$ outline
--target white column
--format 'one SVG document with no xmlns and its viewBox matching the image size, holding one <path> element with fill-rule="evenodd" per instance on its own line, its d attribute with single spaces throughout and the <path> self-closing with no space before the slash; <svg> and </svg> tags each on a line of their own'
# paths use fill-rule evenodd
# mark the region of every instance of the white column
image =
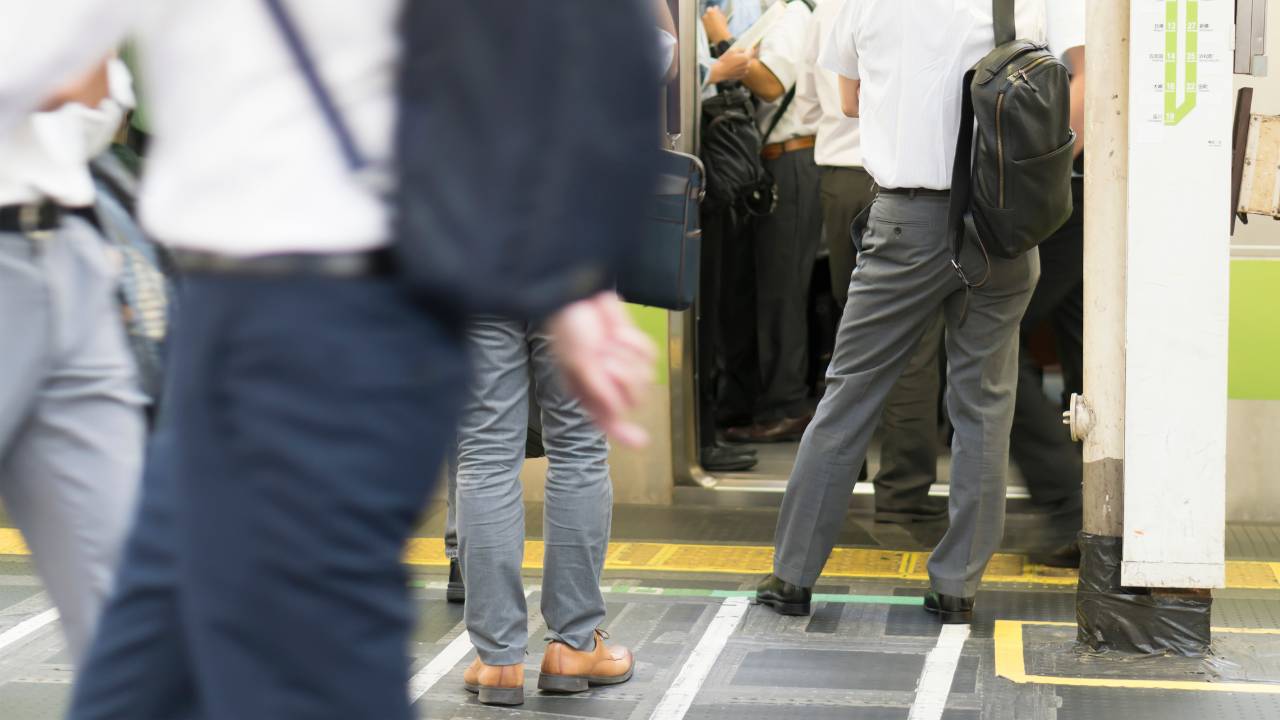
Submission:
<svg viewBox="0 0 1280 720">
<path fill-rule="evenodd" d="M 1128 220 L 1128 122 L 1129 18 L 1130 0 L 1089 0 L 1087 15 L 1086 69 L 1087 73 L 1085 177 L 1084 316 L 1084 395 L 1091 410 L 1088 418 L 1077 416 L 1077 429 L 1083 436 L 1085 532 L 1118 538 L 1123 530 L 1125 391 L 1125 296 Z"/>
<path fill-rule="evenodd" d="M 1126 296 L 1125 311 L 1124 552 L 1123 583 L 1136 587 L 1213 588 L 1224 584 L 1225 484 L 1227 408 L 1227 340 L 1229 299 L 1230 171 L 1231 165 L 1233 4 L 1227 0 L 1131 0 L 1130 31 L 1128 226 Z M 1099 422 L 1108 422 L 1107 414 L 1097 408 Z"/>
</svg>

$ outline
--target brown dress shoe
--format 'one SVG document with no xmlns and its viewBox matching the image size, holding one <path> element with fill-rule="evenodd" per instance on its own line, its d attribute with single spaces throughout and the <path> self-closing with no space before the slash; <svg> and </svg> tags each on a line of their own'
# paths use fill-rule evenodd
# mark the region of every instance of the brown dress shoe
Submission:
<svg viewBox="0 0 1280 720">
<path fill-rule="evenodd" d="M 524 704 L 524 663 L 514 665 L 492 666 L 485 664 L 477 657 L 464 673 L 464 686 L 467 691 L 478 694 L 479 701 L 486 705 L 513 706 Z"/>
<path fill-rule="evenodd" d="M 550 692 L 563 693 L 575 693 L 585 691 L 590 687 L 621 684 L 633 677 L 634 661 L 631 651 L 623 647 L 608 647 L 604 641 L 609 637 L 603 630 L 596 630 L 596 645 L 593 651 L 578 651 L 559 641 L 553 641 L 548 646 L 544 657 L 538 684 L 539 689 Z"/>
<path fill-rule="evenodd" d="M 725 432 L 725 438 L 731 442 L 759 444 L 790 442 L 800 440 L 811 419 L 811 415 L 803 417 L 790 418 L 768 423 L 758 423 L 747 427 L 731 428 Z"/>
</svg>

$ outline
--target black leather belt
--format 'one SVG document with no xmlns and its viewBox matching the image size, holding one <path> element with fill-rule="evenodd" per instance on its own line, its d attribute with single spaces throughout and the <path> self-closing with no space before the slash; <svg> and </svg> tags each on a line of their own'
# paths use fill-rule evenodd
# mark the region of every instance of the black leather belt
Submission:
<svg viewBox="0 0 1280 720">
<path fill-rule="evenodd" d="M 881 188 L 877 187 L 877 192 L 881 194 L 900 196 L 907 196 L 912 198 L 921 197 L 950 197 L 950 190 L 942 190 L 918 188 Z"/>
<path fill-rule="evenodd" d="M 171 253 L 176 265 L 182 272 L 192 274 L 220 274 L 256 277 L 310 277 L 353 278 L 387 276 L 394 274 L 395 263 L 391 252 L 385 249 L 363 252 L 339 253 L 300 253 L 278 254 L 249 257 L 238 257 L 198 251 L 174 249 Z"/>
<path fill-rule="evenodd" d="M 58 205 L 48 202 L 0 207 L 0 232 L 19 233 L 41 232 L 55 230 L 61 226 L 63 211 Z"/>
</svg>

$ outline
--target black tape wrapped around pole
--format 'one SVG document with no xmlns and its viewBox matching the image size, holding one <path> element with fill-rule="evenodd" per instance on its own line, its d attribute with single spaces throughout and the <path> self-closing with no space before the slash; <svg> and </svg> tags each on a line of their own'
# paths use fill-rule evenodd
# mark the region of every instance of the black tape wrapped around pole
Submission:
<svg viewBox="0 0 1280 720">
<path fill-rule="evenodd" d="M 1078 642 L 1094 652 L 1116 652 L 1134 654 L 1171 654 L 1188 657 L 1201 657 L 1210 654 L 1212 598 L 1208 595 L 1153 591 L 1145 588 L 1124 588 L 1122 582 L 1123 538 L 1081 533 L 1082 560 L 1077 597 Z"/>
</svg>

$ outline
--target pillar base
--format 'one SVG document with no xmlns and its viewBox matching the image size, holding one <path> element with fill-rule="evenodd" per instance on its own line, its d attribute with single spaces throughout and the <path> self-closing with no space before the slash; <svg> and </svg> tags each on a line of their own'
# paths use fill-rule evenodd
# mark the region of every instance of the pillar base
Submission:
<svg viewBox="0 0 1280 720">
<path fill-rule="evenodd" d="M 1212 596 L 1208 591 L 1188 591 L 1122 587 L 1123 538 L 1081 533 L 1082 562 L 1077 595 L 1078 642 L 1093 652 L 1116 652 L 1132 654 L 1170 654 L 1189 657 L 1202 657 L 1210 653 Z"/>
</svg>

